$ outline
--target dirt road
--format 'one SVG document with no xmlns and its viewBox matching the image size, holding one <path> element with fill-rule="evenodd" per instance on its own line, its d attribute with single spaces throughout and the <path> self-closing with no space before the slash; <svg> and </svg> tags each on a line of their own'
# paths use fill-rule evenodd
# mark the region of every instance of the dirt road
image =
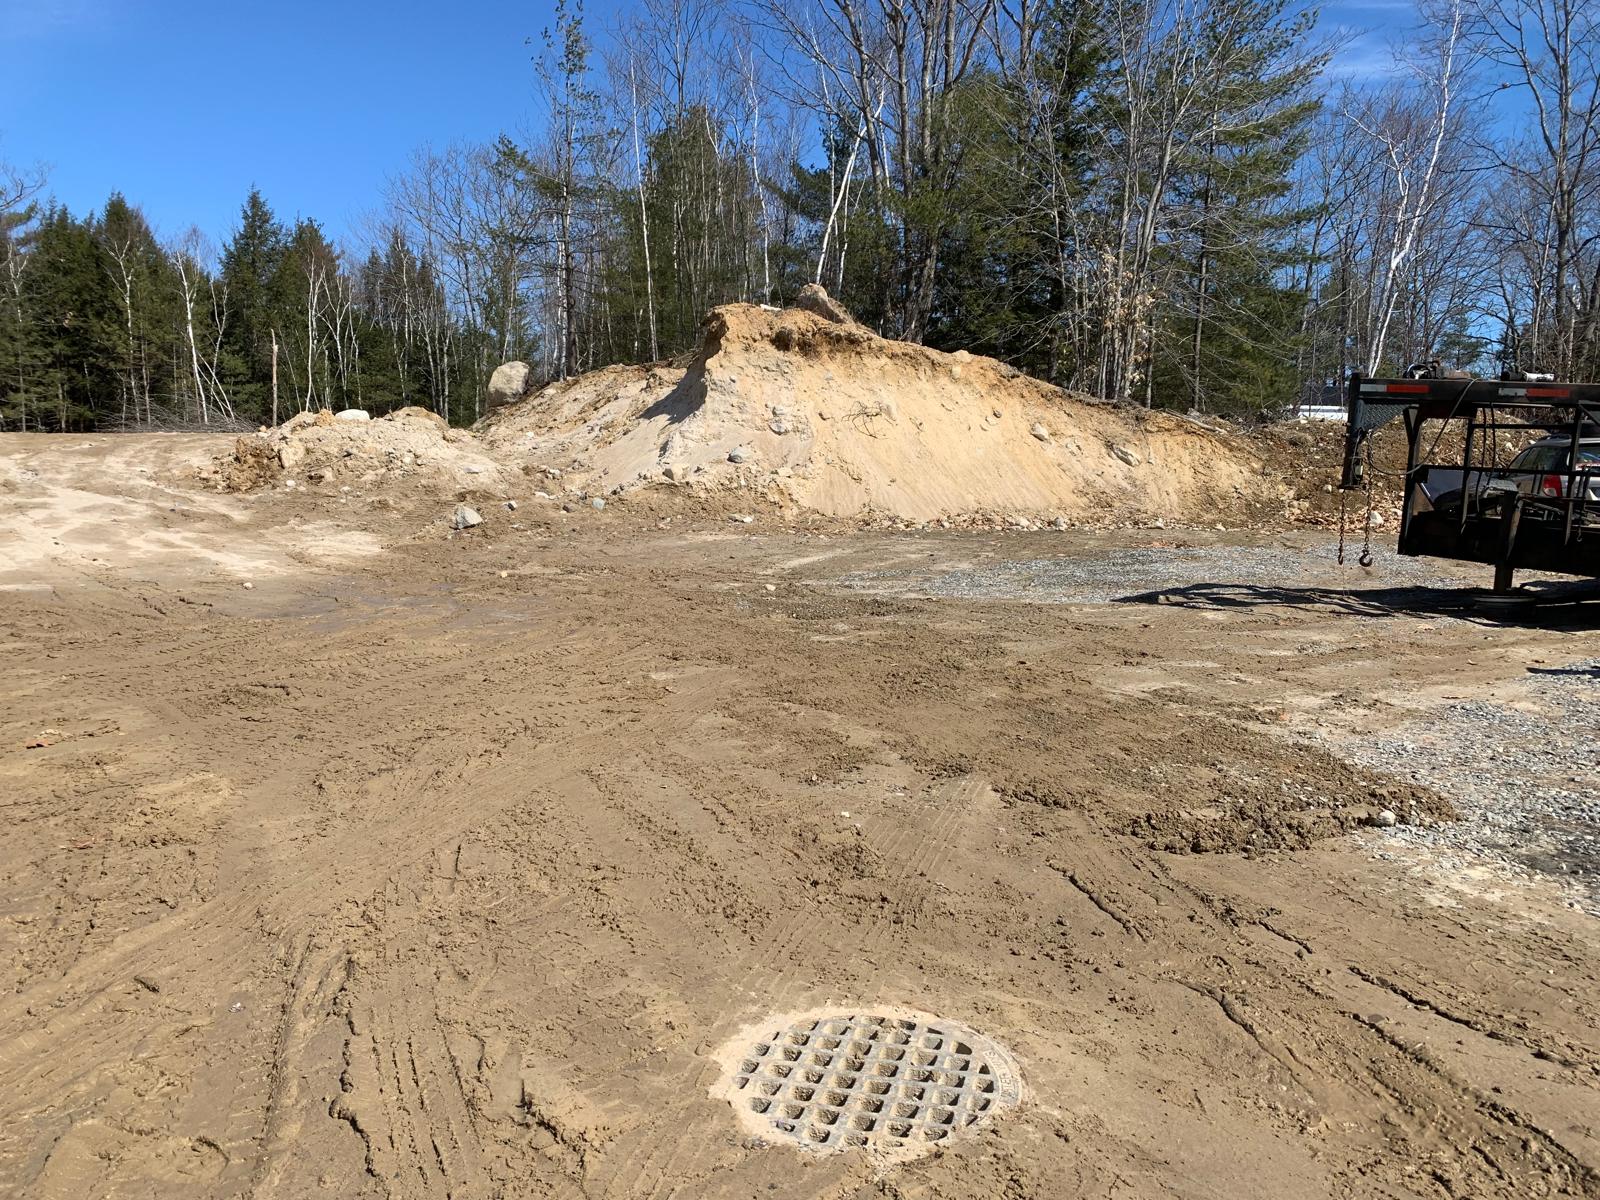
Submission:
<svg viewBox="0 0 1600 1200">
<path fill-rule="evenodd" d="M 530 502 L 451 537 L 440 506 L 372 509 L 325 498 L 192 496 L 174 482 L 197 443 L 0 438 L 0 646 L 6 681 L 0 712 L 0 927 L 9 986 L 0 1004 L 0 1191 L 23 1196 L 1067 1197 L 1455 1197 L 1600 1196 L 1600 927 L 1564 881 L 1360 824 L 1384 807 L 1444 838 L 1451 797 L 1355 761 L 1353 746 L 1444 719 L 1461 700 L 1536 708 L 1533 673 L 1594 658 L 1594 619 L 1566 614 L 1563 626 L 1490 624 L 1459 614 L 1396 565 L 1368 577 L 1335 574 L 1312 538 L 1161 533 L 828 535 L 647 516 L 636 503 L 566 514 Z M 756 1141 L 720 1097 L 723 1042 L 768 1013 L 912 1008 L 966 1024 L 1011 1051 L 1026 1089 L 1021 1106 L 945 1149 L 889 1170 L 862 1154 L 814 1155 Z M 1115 587 L 1129 552 L 1173 555 Z M 1221 577 L 1266 572 L 1277 554 L 1295 586 Z M 1040 585 L 1051 562 L 1072 585 Z"/>
</svg>

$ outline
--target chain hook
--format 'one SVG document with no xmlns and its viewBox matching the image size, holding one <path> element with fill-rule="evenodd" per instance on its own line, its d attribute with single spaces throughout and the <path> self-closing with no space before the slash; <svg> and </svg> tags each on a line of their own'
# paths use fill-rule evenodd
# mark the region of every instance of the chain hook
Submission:
<svg viewBox="0 0 1600 1200">
<path fill-rule="evenodd" d="M 1368 568 L 1373 565 L 1374 559 L 1372 552 L 1372 535 L 1374 511 L 1374 497 L 1371 440 L 1365 444 L 1365 469 L 1363 473 L 1364 488 L 1366 496 L 1366 511 L 1363 534 L 1363 546 L 1358 562 L 1361 567 Z"/>
</svg>

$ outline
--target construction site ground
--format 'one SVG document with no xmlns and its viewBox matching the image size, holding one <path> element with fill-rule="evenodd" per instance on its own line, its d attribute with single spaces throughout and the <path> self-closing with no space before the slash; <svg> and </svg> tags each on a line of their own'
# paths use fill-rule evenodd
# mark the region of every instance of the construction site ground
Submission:
<svg viewBox="0 0 1600 1200">
<path fill-rule="evenodd" d="M 452 532 L 449 502 L 412 495 L 381 504 L 282 490 L 242 498 L 182 486 L 182 467 L 218 451 L 217 438 L 0 438 L 0 663 L 0 947 L 0 1194 L 35 1197 L 901 1197 L 1516 1197 L 1600 1195 L 1600 863 L 1594 851 L 1600 618 L 1583 606 L 1495 617 L 1461 602 L 1483 572 L 1380 555 L 1372 570 L 1336 566 L 1330 530 L 866 531 L 670 511 L 647 490 L 604 507 L 482 503 L 483 525 Z M 769 1013 L 913 1008 L 963 1023 L 1012 1052 L 1025 1089 L 1020 1107 L 932 1155 L 898 1164 L 763 1145 L 719 1096 L 724 1041 Z"/>
</svg>

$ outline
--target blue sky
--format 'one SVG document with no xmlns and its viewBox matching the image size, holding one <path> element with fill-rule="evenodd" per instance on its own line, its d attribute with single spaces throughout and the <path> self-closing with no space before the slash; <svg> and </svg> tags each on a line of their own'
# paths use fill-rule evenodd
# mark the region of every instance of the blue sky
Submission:
<svg viewBox="0 0 1600 1200">
<path fill-rule="evenodd" d="M 0 88 L 0 156 L 17 164 L 48 164 L 51 191 L 76 212 L 99 207 L 114 188 L 142 207 L 164 236 L 196 224 L 218 241 L 227 232 L 250 185 L 258 184 L 281 216 L 314 215 L 336 234 L 350 228 L 373 206 L 385 177 L 403 167 L 413 148 L 460 138 L 483 140 L 524 123 L 531 109 L 533 72 L 527 39 L 549 23 L 550 5 L 509 0 L 392 0 L 384 4 L 291 0 L 0 0 L 0 57 L 10 76 Z"/>
<path fill-rule="evenodd" d="M 332 0 L 0 0 L 0 58 L 10 75 L 0 86 L 0 159 L 48 165 L 51 193 L 77 213 L 97 209 L 115 188 L 144 209 L 162 236 L 174 236 L 195 224 L 219 244 L 232 229 L 247 189 L 258 184 L 281 217 L 314 216 L 336 237 L 358 229 L 362 215 L 376 207 L 385 178 L 401 169 L 417 146 L 488 138 L 524 127 L 533 110 L 532 38 L 551 22 L 552 0 L 393 0 L 379 5 Z M 1413 21 L 1411 0 L 1346 0 L 1324 11 L 1323 30 L 1380 31 L 1357 39 L 1336 65 L 1341 74 L 1365 75 L 1385 68 L 1387 32 Z M 591 24 L 612 5 L 590 0 Z"/>
</svg>

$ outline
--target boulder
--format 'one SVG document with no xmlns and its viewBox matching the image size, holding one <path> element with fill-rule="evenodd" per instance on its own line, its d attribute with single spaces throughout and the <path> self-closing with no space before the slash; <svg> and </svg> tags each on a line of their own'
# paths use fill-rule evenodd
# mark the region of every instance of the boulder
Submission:
<svg viewBox="0 0 1600 1200">
<path fill-rule="evenodd" d="M 509 361 L 498 366 L 492 374 L 488 386 L 488 406 L 494 408 L 519 400 L 526 391 L 530 369 L 527 363 L 520 361 Z"/>
<path fill-rule="evenodd" d="M 413 405 L 401 408 L 389 414 L 389 420 L 406 421 L 417 421 L 432 424 L 441 429 L 447 428 L 447 422 L 435 412 L 422 407 Z"/>
<path fill-rule="evenodd" d="M 370 413 L 365 410 L 352 408 L 340 411 L 334 414 L 334 420 L 353 421 L 367 421 L 371 419 Z"/>
<path fill-rule="evenodd" d="M 794 303 L 794 307 L 805 310 L 838 324 L 855 325 L 854 319 L 844 307 L 832 298 L 820 284 L 810 282 L 801 289 Z"/>
</svg>

